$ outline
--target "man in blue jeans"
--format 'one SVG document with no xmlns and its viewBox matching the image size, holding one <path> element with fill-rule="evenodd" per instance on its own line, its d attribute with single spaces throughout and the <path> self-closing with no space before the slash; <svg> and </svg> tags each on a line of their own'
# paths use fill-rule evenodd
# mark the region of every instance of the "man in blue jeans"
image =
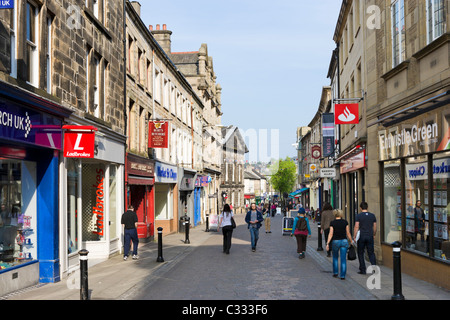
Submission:
<svg viewBox="0 0 450 320">
<path fill-rule="evenodd" d="M 127 211 L 123 214 L 121 219 L 121 223 L 124 227 L 124 260 L 127 260 L 130 248 L 130 241 L 134 242 L 133 243 L 133 261 L 139 258 L 137 254 L 138 246 L 139 241 L 137 231 L 138 218 L 136 213 L 134 212 L 134 208 L 130 205 Z"/>
<path fill-rule="evenodd" d="M 245 221 L 248 225 L 249 231 L 250 229 L 252 251 L 255 252 L 258 239 L 259 239 L 259 229 L 261 226 L 262 221 L 264 221 L 263 217 L 261 212 L 257 211 L 255 202 L 254 204 L 253 202 L 251 205 L 250 211 L 246 214 Z"/>
<path fill-rule="evenodd" d="M 366 269 L 364 253 L 367 247 L 367 250 L 370 262 L 372 265 L 376 265 L 376 259 L 374 251 L 374 240 L 376 233 L 377 229 L 376 218 L 374 214 L 368 212 L 368 205 L 365 201 L 360 204 L 361 212 L 356 216 L 356 220 L 354 230 L 354 239 L 357 239 L 357 234 L 359 230 L 360 234 L 359 239 L 357 242 L 357 248 L 359 264 L 359 274 L 366 274 Z"/>
</svg>

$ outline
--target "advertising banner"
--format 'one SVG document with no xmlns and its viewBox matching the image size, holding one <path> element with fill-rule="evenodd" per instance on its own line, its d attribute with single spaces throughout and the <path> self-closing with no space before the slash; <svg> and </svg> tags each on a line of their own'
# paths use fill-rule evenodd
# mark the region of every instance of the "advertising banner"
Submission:
<svg viewBox="0 0 450 320">
<path fill-rule="evenodd" d="M 94 158 L 95 144 L 95 133 L 96 129 L 92 127 L 74 126 L 64 126 L 63 129 L 67 130 L 64 134 L 64 147 L 63 154 L 65 158 Z"/>
<path fill-rule="evenodd" d="M 335 107 L 335 120 L 334 120 L 336 125 L 343 124 L 358 124 L 359 122 L 359 104 L 336 104 Z"/>
</svg>

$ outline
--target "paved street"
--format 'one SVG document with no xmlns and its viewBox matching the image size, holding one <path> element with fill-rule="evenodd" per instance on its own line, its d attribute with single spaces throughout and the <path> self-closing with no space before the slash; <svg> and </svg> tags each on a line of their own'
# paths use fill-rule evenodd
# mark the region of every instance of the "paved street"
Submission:
<svg viewBox="0 0 450 320">
<path fill-rule="evenodd" d="M 325 252 L 317 252 L 317 224 L 311 224 L 313 235 L 309 238 L 306 259 L 298 260 L 295 239 L 281 234 L 282 217 L 278 216 L 272 218 L 272 233 L 266 234 L 262 227 L 256 252 L 251 252 L 249 232 L 244 222 L 244 214 L 235 216 L 238 226 L 233 235 L 233 244 L 229 255 L 222 253 L 222 234 L 215 232 L 204 232 L 204 225 L 191 229 L 190 244 L 183 243 L 184 234 L 174 234 L 163 237 L 163 251 L 164 263 L 156 263 L 157 243 L 141 244 L 139 251 L 140 259 L 136 261 L 125 261 L 118 255 L 106 261 L 94 265 L 94 261 L 89 261 L 89 288 L 91 300 L 255 300 L 263 301 L 274 300 L 390 300 L 393 293 L 392 269 L 381 266 L 381 289 L 369 290 L 366 285 L 367 277 L 357 274 L 358 266 L 356 261 L 348 263 L 347 279 L 343 281 L 332 277 L 331 270 L 331 258 L 327 258 Z M 0 298 L 2 300 L 80 300 L 80 291 L 76 287 L 68 285 L 69 280 L 65 279 L 57 283 L 41 285 L 16 292 Z M 404 297 L 408 300 L 450 300 L 450 293 L 431 284 L 402 274 Z"/>
</svg>

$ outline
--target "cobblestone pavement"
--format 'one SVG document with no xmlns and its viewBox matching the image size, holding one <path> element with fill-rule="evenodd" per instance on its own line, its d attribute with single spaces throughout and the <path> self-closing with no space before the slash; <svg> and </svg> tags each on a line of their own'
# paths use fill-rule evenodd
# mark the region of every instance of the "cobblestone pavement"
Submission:
<svg viewBox="0 0 450 320">
<path fill-rule="evenodd" d="M 298 259 L 295 237 L 283 236 L 281 231 L 282 217 L 278 216 L 272 218 L 272 233 L 265 233 L 264 227 L 260 229 L 260 236 L 256 252 L 251 252 L 249 231 L 244 223 L 244 215 L 237 215 L 238 226 L 233 233 L 231 253 L 227 255 L 222 252 L 222 233 L 217 233 L 183 259 L 182 263 L 179 263 L 160 277 L 156 277 L 144 287 L 137 288 L 126 295 L 127 299 L 131 299 L 220 300 L 288 300 L 311 299 L 354 299 L 372 300 L 377 298 L 351 279 L 342 280 L 332 277 L 330 260 L 321 256 L 316 250 L 317 246 L 317 237 L 314 242 L 310 237 L 305 259 Z"/>
</svg>

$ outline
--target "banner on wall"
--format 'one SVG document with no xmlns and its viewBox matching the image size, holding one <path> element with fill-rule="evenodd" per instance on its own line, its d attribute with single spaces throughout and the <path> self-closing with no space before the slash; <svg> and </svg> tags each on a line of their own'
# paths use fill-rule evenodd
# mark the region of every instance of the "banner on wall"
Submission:
<svg viewBox="0 0 450 320">
<path fill-rule="evenodd" d="M 149 121 L 149 142 L 148 147 L 151 148 L 168 148 L 168 132 L 169 122 L 165 121 Z"/>
<path fill-rule="evenodd" d="M 334 140 L 335 142 L 334 134 L 334 130 L 335 126 L 334 121 L 334 114 L 330 113 L 326 113 L 322 114 L 322 143 L 323 151 L 322 153 L 323 157 L 327 157 L 332 156 L 332 155 L 334 151 Z"/>
</svg>

